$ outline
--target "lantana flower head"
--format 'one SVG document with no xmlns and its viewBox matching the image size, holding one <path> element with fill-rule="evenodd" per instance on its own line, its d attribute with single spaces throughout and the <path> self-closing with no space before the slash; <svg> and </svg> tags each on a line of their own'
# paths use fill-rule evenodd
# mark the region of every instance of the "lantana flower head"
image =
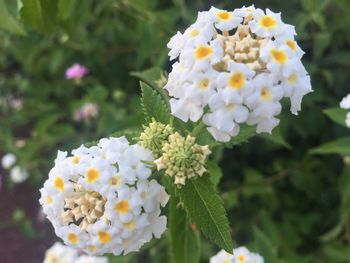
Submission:
<svg viewBox="0 0 350 263">
<path fill-rule="evenodd" d="M 81 121 L 85 120 L 86 121 L 90 121 L 95 118 L 99 115 L 99 106 L 95 103 L 88 102 L 81 106 L 74 114 L 74 120 L 78 122 Z"/>
<path fill-rule="evenodd" d="M 82 146 L 72 151 L 72 155 L 68 156 L 66 152 L 58 152 L 54 167 L 50 171 L 49 176 L 42 189 L 40 202 L 48 218 L 54 226 L 56 234 L 68 245 L 81 250 L 91 255 L 100 255 L 106 253 L 112 253 L 117 256 L 122 253 L 126 254 L 132 251 L 138 251 L 143 244 L 151 240 L 154 235 L 158 239 L 166 228 L 166 217 L 161 215 L 160 207 L 165 206 L 168 200 L 168 196 L 163 187 L 154 180 L 149 180 L 152 171 L 144 162 L 152 162 L 152 153 L 137 144 L 131 145 L 124 136 L 119 138 L 102 138 L 97 145 L 89 148 Z"/>
<path fill-rule="evenodd" d="M 84 66 L 77 63 L 75 65 L 74 63 L 71 67 L 67 68 L 66 72 L 65 73 L 66 79 L 81 79 L 86 75 L 90 72 L 89 71 L 88 68 Z"/>
<path fill-rule="evenodd" d="M 153 120 L 151 123 L 146 126 L 143 127 L 144 129 L 139 138 L 139 144 L 145 148 L 151 150 L 153 154 L 154 157 L 157 158 L 161 155 L 162 151 L 162 149 L 165 143 L 168 142 L 168 137 L 174 132 L 172 127 L 170 125 L 166 125 L 164 124 Z"/>
<path fill-rule="evenodd" d="M 211 152 L 207 146 L 202 146 L 195 143 L 195 138 L 189 135 L 186 137 L 182 136 L 177 132 L 169 136 L 169 142 L 165 143 L 162 149 L 162 156 L 155 161 L 158 170 L 165 169 L 165 174 L 171 177 L 175 177 L 175 182 L 178 186 L 185 185 L 186 181 L 191 178 L 197 176 L 202 176 L 206 171 L 205 164 L 207 158 Z"/>
<path fill-rule="evenodd" d="M 231 11 L 218 9 L 213 7 L 208 11 L 198 13 L 197 20 L 183 34 L 179 32 L 168 42 L 169 54 L 171 60 L 177 59 L 169 75 L 168 81 L 164 88 L 168 91 L 171 97 L 170 102 L 172 114 L 185 122 L 189 121 L 196 122 L 202 119 L 208 130 L 216 140 L 224 142 L 229 141 L 231 137 L 239 134 L 241 124 L 256 125 L 256 133 L 265 132 L 270 133 L 279 122 L 278 116 L 281 110 L 281 99 L 286 96 L 291 102 L 291 112 L 296 115 L 300 110 L 303 96 L 312 91 L 311 87 L 310 78 L 301 61 L 304 53 L 298 45 L 294 38 L 296 34 L 294 26 L 283 23 L 280 13 L 275 13 L 268 9 L 265 11 L 251 6 L 237 9 Z"/>
<path fill-rule="evenodd" d="M 235 249 L 234 249 L 232 254 L 227 253 L 226 251 L 222 250 L 217 254 L 214 256 L 210 258 L 210 263 L 264 263 L 264 261 L 263 257 L 256 253 L 253 253 L 249 251 L 246 247 L 239 247 Z"/>
</svg>

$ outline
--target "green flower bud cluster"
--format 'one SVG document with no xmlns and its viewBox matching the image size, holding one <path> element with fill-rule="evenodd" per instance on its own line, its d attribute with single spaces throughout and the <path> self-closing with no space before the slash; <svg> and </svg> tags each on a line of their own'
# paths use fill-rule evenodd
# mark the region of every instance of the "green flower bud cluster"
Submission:
<svg viewBox="0 0 350 263">
<path fill-rule="evenodd" d="M 162 149 L 165 143 L 168 142 L 168 137 L 174 132 L 172 127 L 159 122 L 153 121 L 147 126 L 143 126 L 144 130 L 141 134 L 139 138 L 139 144 L 143 147 L 152 151 L 154 158 L 156 158 L 160 157 L 162 153 Z"/>
<path fill-rule="evenodd" d="M 195 138 L 189 135 L 185 138 L 177 132 L 169 136 L 167 144 L 166 142 L 162 149 L 163 153 L 161 157 L 154 161 L 158 170 L 165 169 L 165 173 L 171 177 L 175 177 L 175 182 L 178 186 L 185 185 L 186 180 L 198 175 L 198 176 L 202 176 L 206 172 L 205 165 L 206 160 L 209 154 L 211 153 L 208 146 L 202 146 L 195 143 Z"/>
</svg>

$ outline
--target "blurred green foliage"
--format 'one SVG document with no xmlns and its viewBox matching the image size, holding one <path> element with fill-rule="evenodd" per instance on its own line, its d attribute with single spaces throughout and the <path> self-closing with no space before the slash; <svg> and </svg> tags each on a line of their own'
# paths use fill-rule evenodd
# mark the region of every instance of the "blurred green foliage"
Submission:
<svg viewBox="0 0 350 263">
<path fill-rule="evenodd" d="M 85 142 L 109 135 L 113 132 L 140 127 L 143 121 L 138 80 L 129 74 L 155 66 L 168 69 L 166 42 L 178 30 L 182 31 L 194 20 L 197 11 L 208 9 L 213 3 L 218 7 L 231 9 L 251 4 L 281 12 L 283 21 L 296 25 L 300 45 L 306 53 L 302 61 L 311 75 L 314 92 L 305 97 L 302 110 L 299 116 L 293 116 L 286 110 L 281 116 L 281 123 L 272 136 L 258 136 L 241 145 L 215 154 L 223 173 L 218 188 L 224 200 L 232 228 L 233 238 L 238 245 L 245 245 L 264 256 L 267 262 L 292 263 L 341 263 L 350 262 L 350 168 L 345 165 L 340 154 L 326 155 L 311 154 L 310 150 L 324 143 L 349 135 L 349 130 L 334 122 L 324 114 L 323 110 L 336 107 L 342 97 L 348 93 L 350 78 L 350 0 L 298 0 L 280 1 L 276 0 L 242 1 L 126 0 L 75 1 L 59 0 L 49 2 L 50 13 L 42 13 L 42 9 L 33 10 L 30 6 L 34 1 L 44 6 L 49 3 L 44 0 L 25 0 L 18 16 L 19 2 L 0 0 L 0 40 L 0 97 L 14 96 L 23 100 L 23 110 L 12 109 L 2 103 L 0 107 L 0 153 L 12 152 L 16 154 L 21 165 L 27 167 L 30 173 L 30 182 L 36 188 L 43 182 L 52 164 L 57 149 L 68 150 Z M 155 240 L 142 249 L 141 253 L 123 257 L 113 258 L 112 262 L 169 262 L 168 235 L 159 240 Z M 85 101 L 99 104 L 100 110 L 99 117 L 89 122 L 76 123 L 73 118 L 74 113 Z M 80 86 L 64 78 L 65 69 L 77 61 L 90 69 L 90 73 Z M 217 252 L 217 248 L 202 238 L 201 262 L 208 262 L 208 258 Z M 25 140 L 25 146 L 18 148 L 18 140 Z M 349 148 L 343 143 L 343 154 L 348 154 Z"/>
</svg>

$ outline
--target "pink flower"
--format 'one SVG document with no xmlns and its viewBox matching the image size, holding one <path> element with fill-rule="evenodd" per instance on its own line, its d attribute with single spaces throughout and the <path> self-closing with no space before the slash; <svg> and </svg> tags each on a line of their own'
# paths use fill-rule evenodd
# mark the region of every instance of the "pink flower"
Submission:
<svg viewBox="0 0 350 263">
<path fill-rule="evenodd" d="M 89 70 L 84 66 L 79 64 L 75 64 L 73 65 L 67 69 L 65 73 L 66 79 L 81 79 L 86 75 L 88 74 Z"/>
</svg>

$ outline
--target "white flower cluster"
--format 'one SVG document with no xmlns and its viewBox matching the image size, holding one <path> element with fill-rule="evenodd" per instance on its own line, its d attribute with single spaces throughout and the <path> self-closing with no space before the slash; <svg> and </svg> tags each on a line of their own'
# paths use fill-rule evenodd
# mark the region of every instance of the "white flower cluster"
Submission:
<svg viewBox="0 0 350 263">
<path fill-rule="evenodd" d="M 239 247 L 235 249 L 234 249 L 232 254 L 227 253 L 226 251 L 222 250 L 217 254 L 214 256 L 210 258 L 210 263 L 264 263 L 264 259 L 258 254 L 250 252 L 246 247 Z"/>
<path fill-rule="evenodd" d="M 53 246 L 46 251 L 45 256 L 43 263 L 108 263 L 109 261 L 107 257 L 92 257 L 85 255 L 79 255 L 79 254 L 77 250 L 64 245 L 58 242 L 56 242 Z"/>
<path fill-rule="evenodd" d="M 344 97 L 340 103 L 340 107 L 343 109 L 350 110 L 350 94 L 349 94 L 345 97 Z M 345 122 L 348 127 L 350 128 L 350 111 L 349 111 L 346 116 Z"/>
<path fill-rule="evenodd" d="M 240 124 L 256 125 L 256 132 L 271 132 L 274 127 L 278 125 L 279 121 L 276 117 L 281 111 L 280 100 L 284 97 L 290 98 L 291 104 L 291 113 L 296 114 L 301 108 L 301 102 L 304 95 L 312 91 L 310 82 L 310 78 L 301 61 L 304 52 L 300 48 L 294 38 L 296 34 L 294 27 L 282 22 L 280 13 L 274 13 L 267 8 L 266 12 L 252 6 L 228 11 L 212 7 L 209 11 L 199 12 L 196 22 L 186 29 L 183 34 L 179 32 L 173 36 L 168 44 L 170 60 L 179 59 L 174 64 L 167 83 L 164 88 L 169 92 L 172 114 L 186 122 L 190 120 L 196 122 L 202 118 L 203 122 L 208 126 L 208 130 L 216 140 L 225 142 L 230 140 L 231 136 L 236 136 L 240 130 Z"/>
<path fill-rule="evenodd" d="M 72 151 L 72 156 L 67 156 L 67 152 L 59 152 L 54 166 L 50 171 L 48 180 L 44 183 L 44 187 L 40 190 L 41 196 L 40 202 L 47 217 L 52 223 L 58 236 L 68 245 L 82 250 L 91 255 L 100 255 L 106 253 L 111 253 L 115 255 L 126 254 L 132 251 L 138 251 L 141 246 L 152 239 L 153 235 L 158 239 L 166 229 L 166 216 L 160 216 L 161 211 L 160 206 L 165 206 L 169 198 L 163 187 L 154 180 L 147 179 L 151 176 L 151 169 L 147 167 L 144 161 L 152 162 L 152 153 L 137 144 L 131 146 L 125 137 L 105 139 L 100 140 L 97 146 L 88 147 L 82 146 Z"/>
<path fill-rule="evenodd" d="M 10 171 L 10 179 L 16 184 L 24 182 L 29 176 L 29 175 L 26 169 L 23 168 L 18 165 L 15 165 L 17 161 L 17 159 L 15 155 L 11 153 L 7 153 L 2 157 L 1 162 L 3 168 Z"/>
</svg>

